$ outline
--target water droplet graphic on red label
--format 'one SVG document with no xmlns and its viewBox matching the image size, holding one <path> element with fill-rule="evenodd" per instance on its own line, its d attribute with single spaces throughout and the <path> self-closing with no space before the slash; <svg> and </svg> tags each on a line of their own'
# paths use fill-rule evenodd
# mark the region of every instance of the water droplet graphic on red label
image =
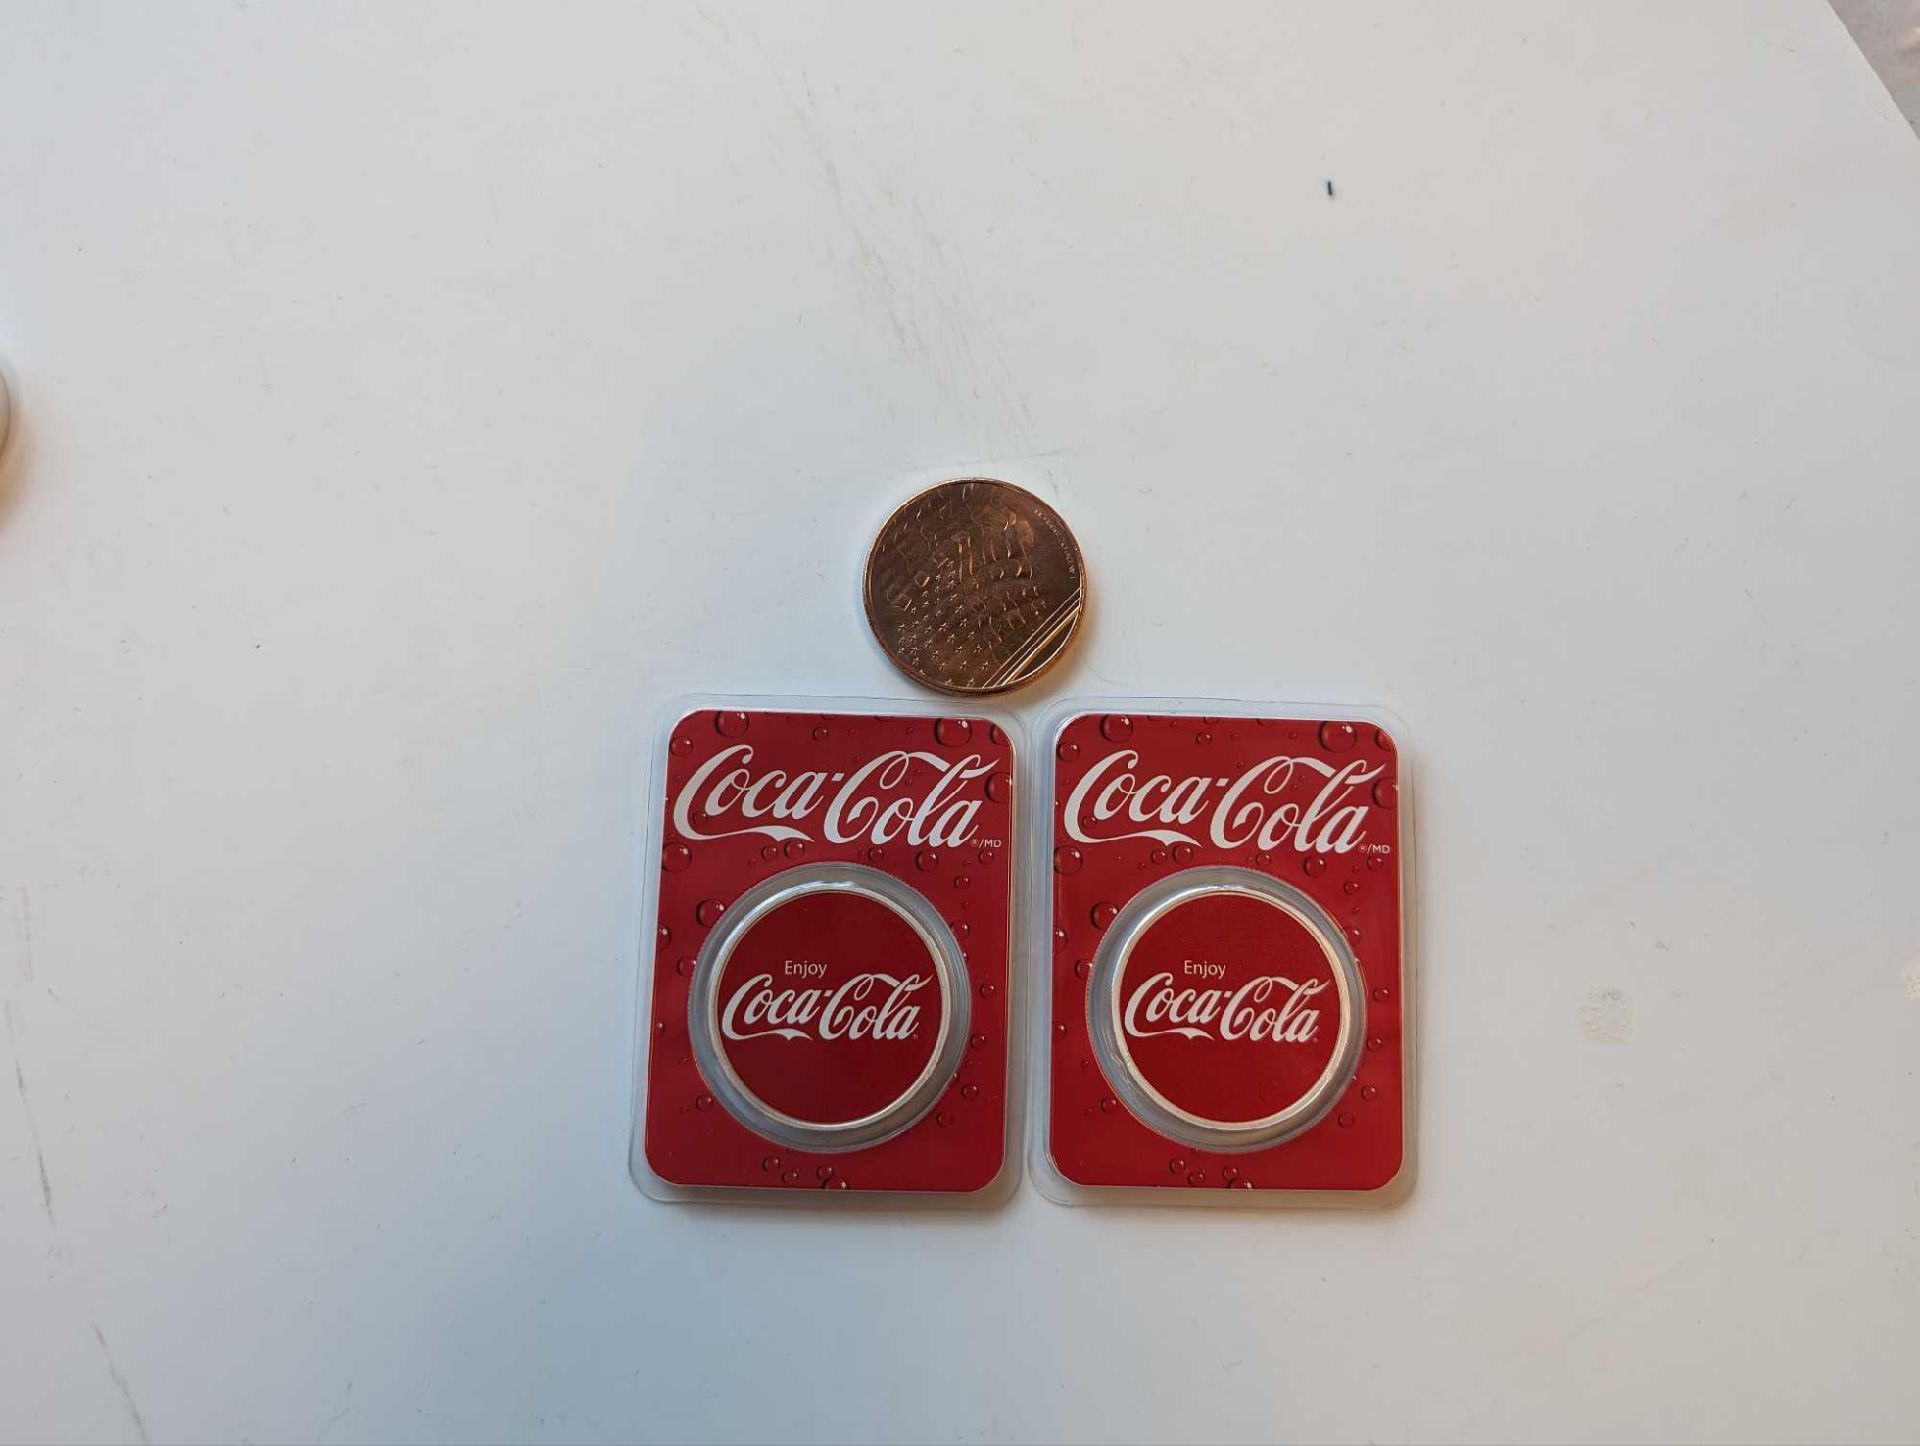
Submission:
<svg viewBox="0 0 1920 1446">
<path fill-rule="evenodd" d="M 1073 974 L 1078 979 L 1084 980 L 1089 976 L 1091 967 L 1089 960 L 1079 959 L 1073 965 Z"/>
<path fill-rule="evenodd" d="M 1355 1117 L 1349 1113 L 1342 1113 L 1338 1115 L 1336 1122 L 1339 1128 L 1347 1129 L 1352 1127 L 1355 1122 Z"/>
<path fill-rule="evenodd" d="M 922 872 L 929 872 L 937 867 L 939 859 L 938 853 L 932 849 L 920 849 L 915 856 L 915 867 Z"/>
<path fill-rule="evenodd" d="M 1063 740 L 1057 745 L 1056 754 L 1061 761 L 1071 761 L 1079 756 L 1080 750 L 1079 745 L 1071 740 Z"/>
<path fill-rule="evenodd" d="M 1090 913 L 1091 922 L 1097 929 L 1105 929 L 1111 924 L 1118 913 L 1117 906 L 1109 902 L 1102 902 L 1094 905 Z"/>
<path fill-rule="evenodd" d="M 1203 731 L 1195 734 L 1195 743 L 1204 747 L 1212 742 L 1212 736 L 1209 732 Z"/>
<path fill-rule="evenodd" d="M 1351 749 L 1356 741 L 1356 732 L 1352 723 L 1329 721 L 1321 724 L 1319 731 L 1319 741 L 1322 747 L 1331 752 L 1343 752 Z"/>
<path fill-rule="evenodd" d="M 790 861 L 799 861 L 806 855 L 806 843 L 801 840 L 788 840 L 782 847 L 783 855 Z"/>
<path fill-rule="evenodd" d="M 685 869 L 690 865 L 692 856 L 690 848 L 685 843 L 671 842 L 662 847 L 662 870 L 671 873 L 676 873 Z"/>
<path fill-rule="evenodd" d="M 811 734 L 812 739 L 816 742 L 825 742 L 829 736 L 829 730 L 824 726 L 817 726 L 812 729 Z"/>
<path fill-rule="evenodd" d="M 884 848 L 879 845 L 874 845 L 865 850 L 865 857 L 869 862 L 877 864 L 883 861 L 885 854 Z"/>
<path fill-rule="evenodd" d="M 703 1111 L 711 1109 L 714 1103 L 714 1099 L 710 1094 L 702 1093 L 696 1097 L 694 1103 L 696 1109 Z"/>
<path fill-rule="evenodd" d="M 1309 854 L 1302 860 L 1302 869 L 1309 877 L 1317 877 L 1324 874 L 1327 866 L 1325 858 L 1317 854 Z"/>
<path fill-rule="evenodd" d="M 1391 997 L 1391 992 L 1389 988 L 1385 986 L 1380 986 L 1373 989 L 1371 997 L 1377 1002 L 1385 1002 Z"/>
<path fill-rule="evenodd" d="M 777 1155 L 769 1155 L 763 1158 L 761 1165 L 763 1171 L 771 1173 L 776 1172 L 780 1169 L 781 1161 Z"/>
<path fill-rule="evenodd" d="M 722 711 L 715 716 L 715 730 L 724 737 L 736 738 L 741 736 L 747 731 L 749 723 L 748 715 L 744 712 L 736 711 Z"/>
<path fill-rule="evenodd" d="M 699 901 L 695 911 L 695 919 L 701 926 L 710 928 L 721 917 L 725 906 L 723 902 L 713 899 Z"/>
<path fill-rule="evenodd" d="M 692 744 L 691 739 L 683 736 L 673 738 L 670 744 L 670 752 L 675 756 L 683 756 L 690 751 Z"/>
<path fill-rule="evenodd" d="M 978 985 L 977 992 L 982 998 L 993 998 L 997 993 L 997 986 L 992 980 L 984 980 Z"/>
<path fill-rule="evenodd" d="M 1174 1157 L 1168 1163 L 1169 1172 L 1175 1175 L 1184 1175 L 1187 1170 L 1187 1162 L 1182 1157 Z"/>
<path fill-rule="evenodd" d="M 962 1086 L 960 1093 L 963 1099 L 970 1101 L 976 1099 L 981 1092 L 981 1085 L 971 1082 Z"/>
<path fill-rule="evenodd" d="M 771 842 L 762 846 L 759 851 L 760 858 L 764 860 L 771 860 L 778 856 L 778 846 Z"/>
<path fill-rule="evenodd" d="M 971 725 L 968 720 L 951 718 L 941 718 L 934 724 L 934 734 L 936 742 L 946 747 L 959 747 L 969 742 L 971 737 Z"/>
<path fill-rule="evenodd" d="M 1134 730 L 1133 720 L 1129 716 L 1119 715 L 1109 715 L 1101 721 L 1100 728 L 1103 737 L 1112 742 L 1124 742 L 1131 738 Z"/>
<path fill-rule="evenodd" d="M 943 1128 L 950 1127 L 954 1122 L 954 1117 L 952 1113 L 946 1110 L 940 1110 L 935 1117 L 935 1124 Z"/>
<path fill-rule="evenodd" d="M 1360 885 L 1358 881 L 1350 879 L 1343 882 L 1341 887 L 1344 894 L 1351 896 L 1357 894 L 1360 889 Z"/>
<path fill-rule="evenodd" d="M 1384 810 L 1393 810 L 1397 805 L 1397 786 L 1393 780 L 1384 778 L 1375 781 L 1370 794 L 1374 805 Z"/>
<path fill-rule="evenodd" d="M 983 847 L 978 850 L 976 857 L 979 864 L 990 868 L 996 861 L 998 855 L 992 847 Z"/>
<path fill-rule="evenodd" d="M 1104 1113 L 1112 1113 L 1118 1109 L 1118 1101 L 1111 1096 L 1101 1098 L 1099 1105 L 1100 1110 Z"/>
<path fill-rule="evenodd" d="M 1372 1085 L 1367 1085 L 1362 1088 L 1361 1093 L 1362 1099 L 1368 1101 L 1372 1101 L 1376 1099 L 1379 1092 L 1377 1087 Z"/>
<path fill-rule="evenodd" d="M 658 939 L 661 944 L 665 944 L 669 942 L 672 937 L 670 927 L 663 923 L 657 928 Z"/>
<path fill-rule="evenodd" d="M 791 1186 L 796 1185 L 802 1180 L 801 1172 L 797 1169 L 791 1169 L 782 1174 L 782 1183 Z"/>
<path fill-rule="evenodd" d="M 829 1164 L 822 1164 L 815 1169 L 816 1178 L 825 1181 L 831 1179 L 835 1173 L 834 1167 Z"/>
<path fill-rule="evenodd" d="M 986 797 L 994 802 L 1005 802 L 1010 795 L 1012 786 L 1010 775 L 1000 772 L 995 772 L 988 777 L 984 786 Z"/>
<path fill-rule="evenodd" d="M 1182 842 L 1174 845 L 1172 849 L 1172 857 L 1175 863 L 1182 866 L 1190 864 L 1198 854 L 1194 845 Z"/>
<path fill-rule="evenodd" d="M 988 1036 L 984 1033 L 977 1032 L 971 1035 L 969 1042 L 970 1046 L 977 1049 L 982 1048 L 988 1043 Z"/>
<path fill-rule="evenodd" d="M 1054 853 L 1054 872 L 1064 875 L 1071 875 L 1080 872 L 1085 862 L 1084 856 L 1078 848 L 1071 846 L 1057 847 Z"/>
<path fill-rule="evenodd" d="M 1368 870 L 1373 871 L 1378 871 L 1384 868 L 1386 861 L 1386 856 L 1377 853 L 1368 855 L 1365 862 Z"/>
<path fill-rule="evenodd" d="M 1392 739 L 1384 730 L 1376 728 L 1373 735 L 1376 746 L 1384 750 L 1392 751 L 1394 747 Z"/>
<path fill-rule="evenodd" d="M 971 885 L 971 876 L 962 872 L 954 876 L 951 882 L 953 887 L 957 889 L 968 889 Z"/>
</svg>

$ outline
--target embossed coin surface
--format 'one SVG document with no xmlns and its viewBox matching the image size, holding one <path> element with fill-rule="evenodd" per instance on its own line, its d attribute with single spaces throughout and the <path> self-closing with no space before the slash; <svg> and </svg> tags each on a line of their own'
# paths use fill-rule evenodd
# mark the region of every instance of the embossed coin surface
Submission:
<svg viewBox="0 0 1920 1446">
<path fill-rule="evenodd" d="M 1079 626 L 1085 597 L 1084 562 L 1073 536 L 1053 508 L 1019 487 L 996 480 L 971 478 L 944 482 L 913 497 L 894 512 L 881 529 L 867 561 L 864 584 L 866 613 L 877 641 L 898 668 L 929 687 L 956 694 L 992 693 L 1019 686 L 1037 676 L 1064 654 Z"/>
</svg>

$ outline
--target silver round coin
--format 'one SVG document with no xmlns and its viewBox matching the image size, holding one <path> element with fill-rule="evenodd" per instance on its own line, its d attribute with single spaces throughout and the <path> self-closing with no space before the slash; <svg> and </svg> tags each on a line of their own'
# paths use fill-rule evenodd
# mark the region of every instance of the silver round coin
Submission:
<svg viewBox="0 0 1920 1446">
<path fill-rule="evenodd" d="M 833 1152 L 865 1148 L 896 1135 L 919 1121 L 931 1108 L 957 1072 L 968 1041 L 970 1002 L 965 961 L 952 932 L 926 897 L 890 875 L 856 864 L 830 863 L 793 868 L 774 875 L 742 894 L 724 913 L 699 952 L 691 980 L 688 1023 L 694 1058 L 716 1101 L 738 1122 L 765 1138 L 798 1150 Z M 854 895 L 884 906 L 907 924 L 927 950 L 940 997 L 938 1032 L 925 1067 L 908 1087 L 888 1104 L 860 1118 L 827 1123 L 799 1118 L 764 1101 L 744 1082 L 729 1059 L 722 1028 L 721 982 L 730 957 L 752 929 L 777 910 L 800 899 L 823 893 Z"/>
<path fill-rule="evenodd" d="M 1305 892 L 1263 873 L 1239 867 L 1219 866 L 1182 870 L 1139 892 L 1114 918 L 1093 961 L 1087 996 L 1087 1022 L 1091 1047 L 1116 1097 L 1130 1112 L 1159 1133 L 1193 1147 L 1221 1152 L 1242 1152 L 1269 1147 L 1299 1135 L 1320 1121 L 1332 1108 L 1356 1073 L 1365 1033 L 1365 991 L 1357 960 L 1335 921 Z M 1304 928 L 1314 939 L 1328 963 L 1338 1000 L 1338 1031 L 1330 1059 L 1311 1087 L 1282 1109 L 1254 1120 L 1225 1120 L 1206 1117 L 1177 1105 L 1149 1080 L 1134 1059 L 1123 1022 L 1123 981 L 1132 952 L 1148 930 L 1176 908 L 1213 896 L 1249 897 L 1279 910 Z"/>
</svg>

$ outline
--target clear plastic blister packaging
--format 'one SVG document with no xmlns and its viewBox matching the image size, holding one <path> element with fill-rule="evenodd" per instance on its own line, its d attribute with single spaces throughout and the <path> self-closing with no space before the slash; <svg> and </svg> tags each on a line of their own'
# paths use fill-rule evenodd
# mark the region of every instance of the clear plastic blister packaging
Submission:
<svg viewBox="0 0 1920 1446">
<path fill-rule="evenodd" d="M 1016 737 L 1012 721 L 989 710 L 867 700 L 699 698 L 676 705 L 658 743 L 644 851 L 643 959 L 631 1172 L 642 1190 L 661 1200 L 999 1200 L 1016 1180 L 1012 972 L 1009 963 L 1016 904 Z"/>
<path fill-rule="evenodd" d="M 1404 1196 L 1413 1175 L 1413 1005 L 1408 904 L 1412 887 L 1410 794 L 1404 730 L 1379 710 L 1195 701 L 1072 699 L 1049 710 L 1038 735 L 1041 777 L 1028 815 L 1036 857 L 1027 911 L 1041 1080 L 1033 1105 L 1034 1177 L 1046 1195 L 1065 1203 L 1385 1204 Z"/>
</svg>

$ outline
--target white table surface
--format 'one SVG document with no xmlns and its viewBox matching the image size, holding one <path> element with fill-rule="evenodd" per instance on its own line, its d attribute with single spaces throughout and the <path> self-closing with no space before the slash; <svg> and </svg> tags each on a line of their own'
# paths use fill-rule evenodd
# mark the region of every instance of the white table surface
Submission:
<svg viewBox="0 0 1920 1446">
<path fill-rule="evenodd" d="M 10 1439 L 1906 1438 L 1920 1434 L 1920 283 L 1920 146 L 1824 4 L 1129 7 L 70 6 L 20 0 L 0 40 L 0 345 L 19 409 L 0 487 L 0 1436 Z M 1089 554 L 1099 609 L 1077 655 L 1021 709 L 1076 691 L 1378 701 L 1408 720 L 1420 767 L 1421 1179 L 1405 1206 L 1382 1213 L 1068 1210 L 1026 1188 L 1001 1212 L 858 1217 L 663 1207 L 625 1174 L 637 901 L 632 842 L 650 728 L 683 690 L 905 694 L 861 629 L 854 573 L 871 528 L 914 478 L 994 470 L 1054 498 Z"/>
</svg>

